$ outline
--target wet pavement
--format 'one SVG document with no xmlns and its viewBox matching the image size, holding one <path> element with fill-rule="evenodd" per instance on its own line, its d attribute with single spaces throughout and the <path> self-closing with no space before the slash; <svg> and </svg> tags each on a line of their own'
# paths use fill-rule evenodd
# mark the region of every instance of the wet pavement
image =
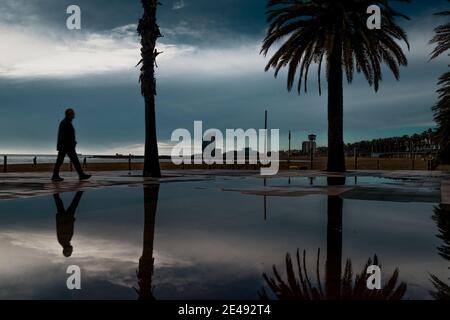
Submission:
<svg viewBox="0 0 450 320">
<path fill-rule="evenodd" d="M 248 194 L 262 194 L 274 196 L 301 196 L 313 194 L 320 194 L 339 195 L 356 189 L 360 191 L 365 188 L 363 179 L 391 179 L 399 181 L 413 181 L 413 185 L 401 183 L 397 189 L 393 184 L 388 184 L 384 191 L 378 188 L 379 196 L 386 192 L 387 196 L 394 191 L 399 197 L 404 194 L 408 197 L 422 198 L 424 188 L 434 189 L 440 184 L 442 204 L 450 204 L 450 174 L 440 172 L 418 171 L 351 171 L 345 174 L 331 174 L 321 171 L 304 171 L 281 172 L 277 175 L 264 178 L 259 175 L 259 171 L 209 170 L 185 170 L 183 171 L 163 171 L 163 178 L 159 179 L 143 178 L 140 171 L 106 172 L 97 172 L 91 180 L 79 182 L 75 175 L 67 175 L 63 176 L 66 180 L 61 183 L 55 183 L 50 180 L 47 173 L 22 173 L 0 174 L 0 200 L 50 195 L 56 193 L 94 189 L 116 186 L 134 186 L 146 184 L 196 180 L 207 180 L 216 177 L 251 177 L 273 181 L 282 178 L 294 179 L 298 178 L 321 179 L 328 177 L 339 177 L 344 176 L 353 179 L 360 179 L 360 184 L 356 183 L 352 186 L 329 186 L 325 183 L 318 188 L 310 183 L 295 189 L 290 185 L 277 188 L 273 187 L 269 189 L 259 188 L 252 190 L 237 190 L 231 189 L 226 191 L 241 191 Z M 372 190 L 363 190 L 360 194 L 366 193 L 370 198 L 369 194 L 374 192 L 373 187 Z"/>
<path fill-rule="evenodd" d="M 295 299 L 306 299 L 305 288 L 282 287 L 279 280 L 287 282 L 285 270 L 291 262 L 300 285 L 299 270 L 309 274 L 311 292 L 323 292 L 313 299 L 346 299 L 351 297 L 367 298 L 368 291 L 355 282 L 347 282 L 364 273 L 369 259 L 382 267 L 382 284 L 396 283 L 377 298 L 430 299 L 445 295 L 450 285 L 450 213 L 448 209 L 448 176 L 440 173 L 418 172 L 350 172 L 345 175 L 328 175 L 323 172 L 282 172 L 277 176 L 265 179 L 256 172 L 220 171 L 169 171 L 159 180 L 141 178 L 138 172 L 98 173 L 92 181 L 79 183 L 74 176 L 59 184 L 52 184 L 44 174 L 9 174 L 0 176 L 0 227 L 0 299 L 258 299 L 264 296 L 283 299 L 296 291 Z M 67 268 L 74 265 L 81 268 L 81 290 L 67 290 Z M 281 278 L 274 276 L 274 265 Z M 297 266 L 297 249 L 301 263 Z M 285 260 L 288 253 L 293 259 Z"/>
</svg>

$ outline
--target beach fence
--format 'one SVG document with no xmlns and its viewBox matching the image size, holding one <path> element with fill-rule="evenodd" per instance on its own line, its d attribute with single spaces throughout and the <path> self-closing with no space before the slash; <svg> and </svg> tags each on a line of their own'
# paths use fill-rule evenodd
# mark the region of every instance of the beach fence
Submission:
<svg viewBox="0 0 450 320">
<path fill-rule="evenodd" d="M 353 155 L 345 157 L 347 170 L 400 170 L 423 171 L 432 171 L 437 169 L 437 163 L 435 159 L 426 157 L 407 159 L 409 158 L 400 158 L 396 157 L 390 158 L 378 158 L 360 155 L 356 151 Z M 327 170 L 327 156 L 317 156 L 312 160 L 307 157 L 292 159 L 292 156 L 289 161 L 280 161 L 280 169 L 283 170 L 299 171 L 306 170 Z"/>
<path fill-rule="evenodd" d="M 52 172 L 56 161 L 56 155 L 27 155 L 10 154 L 6 155 L 0 155 L 0 173 L 23 172 Z M 122 171 L 143 170 L 143 157 L 141 156 L 128 155 L 124 156 L 88 156 L 78 155 L 83 168 L 92 171 Z M 67 157 L 61 168 L 61 171 L 73 171 L 74 169 L 73 165 Z"/>
<path fill-rule="evenodd" d="M 416 170 L 418 171 L 435 170 L 437 164 L 435 159 L 424 156 L 410 158 L 393 155 L 385 157 L 374 157 L 362 155 L 355 151 L 353 154 L 346 157 L 346 166 L 348 170 Z M 89 171 L 126 171 L 130 172 L 143 170 L 143 156 L 126 155 L 126 156 L 109 156 L 88 157 L 89 163 Z M 34 167 L 32 159 L 34 158 L 30 156 L 20 161 L 17 160 L 17 156 L 11 155 L 0 156 L 0 172 L 4 173 L 11 172 L 52 172 L 56 156 L 48 157 L 39 156 L 39 163 Z M 313 157 L 307 156 L 295 156 L 291 154 L 287 154 L 286 160 L 282 157 L 279 164 L 280 170 L 302 171 L 307 170 L 326 170 L 327 166 L 327 157 L 318 155 Z M 260 170 L 261 164 L 217 164 L 213 165 L 203 164 L 196 165 L 192 164 L 186 164 L 176 165 L 167 157 L 161 157 L 160 162 L 161 170 L 190 170 L 194 169 L 207 170 Z M 67 161 L 60 170 L 64 171 L 70 171 L 70 164 Z"/>
<path fill-rule="evenodd" d="M 436 161 L 434 158 L 424 157 L 413 158 L 397 157 L 384 157 L 380 158 L 368 157 L 360 156 L 356 151 L 352 157 L 347 157 L 346 162 L 347 168 L 351 170 L 410 170 L 431 171 L 435 169 L 436 165 Z"/>
</svg>

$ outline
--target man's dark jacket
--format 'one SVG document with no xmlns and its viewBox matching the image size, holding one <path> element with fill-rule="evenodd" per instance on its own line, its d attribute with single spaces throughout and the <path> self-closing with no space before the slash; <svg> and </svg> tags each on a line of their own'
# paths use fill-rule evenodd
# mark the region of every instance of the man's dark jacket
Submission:
<svg viewBox="0 0 450 320">
<path fill-rule="evenodd" d="M 77 143 L 75 137 L 75 130 L 70 119 L 66 118 L 65 119 L 61 121 L 59 128 L 58 134 L 57 149 L 59 151 L 68 151 L 75 150 L 76 145 Z"/>
</svg>

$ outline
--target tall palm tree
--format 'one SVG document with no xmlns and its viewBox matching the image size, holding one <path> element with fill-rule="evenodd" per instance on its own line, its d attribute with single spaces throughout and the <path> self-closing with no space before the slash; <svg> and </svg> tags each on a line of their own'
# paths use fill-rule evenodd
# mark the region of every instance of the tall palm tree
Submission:
<svg viewBox="0 0 450 320">
<path fill-rule="evenodd" d="M 450 72 L 447 72 L 439 78 L 438 84 L 440 87 L 437 91 L 439 99 L 435 106 L 433 107 L 434 117 L 438 125 L 437 133 L 437 137 L 440 147 L 440 156 L 441 160 L 445 163 L 450 163 Z"/>
<path fill-rule="evenodd" d="M 448 23 L 435 28 L 435 35 L 433 38 L 430 43 L 432 44 L 436 44 L 436 46 L 432 53 L 432 59 L 436 58 L 450 49 L 450 23 Z M 434 14 L 437 16 L 442 16 L 446 17 L 450 16 L 450 9 L 449 11 L 445 11 Z"/>
<path fill-rule="evenodd" d="M 440 154 L 441 160 L 446 163 L 450 163 L 450 72 L 447 72 L 440 77 L 438 84 L 441 87 L 438 89 L 439 99 L 437 103 L 433 108 L 435 119 L 438 125 L 437 136 L 441 147 Z M 450 23 L 447 23 L 436 28 L 434 37 L 430 43 L 436 45 L 435 49 L 433 50 L 431 58 L 434 59 L 446 52 L 450 49 Z M 450 16 L 450 11 L 446 11 L 435 14 L 439 16 Z"/>
<path fill-rule="evenodd" d="M 268 0 L 267 19 L 270 25 L 263 43 L 261 52 L 266 56 L 271 48 L 278 42 L 282 42 L 266 66 L 266 70 L 275 69 L 275 78 L 283 67 L 288 67 L 287 80 L 287 87 L 290 92 L 297 78 L 299 95 L 303 86 L 306 93 L 309 70 L 313 63 L 318 63 L 318 73 L 319 92 L 321 95 L 321 82 L 322 64 L 325 59 L 328 84 L 328 171 L 346 171 L 343 136 L 343 80 L 345 71 L 348 83 L 352 82 L 355 69 L 359 73 L 363 73 L 369 83 L 377 92 L 382 76 L 381 66 L 384 62 L 398 80 L 399 76 L 399 66 L 407 66 L 407 60 L 397 40 L 405 42 L 409 46 L 405 31 L 396 24 L 396 17 L 410 18 L 394 10 L 390 5 L 388 0 Z M 382 30 L 368 30 L 367 25 L 367 8 L 371 5 L 377 5 L 381 8 Z M 408 0 L 392 0 L 403 2 L 411 2 Z"/>
<path fill-rule="evenodd" d="M 137 30 L 141 38 L 141 59 L 139 63 L 141 66 L 140 80 L 141 86 L 141 92 L 144 98 L 145 102 L 145 150 L 144 169 L 143 173 L 144 177 L 161 177 L 156 129 L 155 103 L 156 87 L 155 71 L 156 59 L 159 53 L 156 49 L 156 42 L 158 38 L 162 36 L 156 18 L 157 7 L 160 3 L 156 0 L 141 0 L 144 11 L 143 15 L 139 22 Z"/>
</svg>

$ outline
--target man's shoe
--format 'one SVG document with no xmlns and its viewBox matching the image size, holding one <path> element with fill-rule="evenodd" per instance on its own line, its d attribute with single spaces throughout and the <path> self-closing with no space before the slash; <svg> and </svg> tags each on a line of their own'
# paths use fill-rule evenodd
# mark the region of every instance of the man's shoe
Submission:
<svg viewBox="0 0 450 320">
<path fill-rule="evenodd" d="M 53 176 L 51 180 L 54 182 L 60 182 L 64 181 L 64 179 L 58 176 L 54 177 Z"/>
<path fill-rule="evenodd" d="M 81 181 L 85 180 L 89 180 L 92 176 L 93 175 L 84 174 L 82 175 L 80 175 L 79 180 Z"/>
</svg>

